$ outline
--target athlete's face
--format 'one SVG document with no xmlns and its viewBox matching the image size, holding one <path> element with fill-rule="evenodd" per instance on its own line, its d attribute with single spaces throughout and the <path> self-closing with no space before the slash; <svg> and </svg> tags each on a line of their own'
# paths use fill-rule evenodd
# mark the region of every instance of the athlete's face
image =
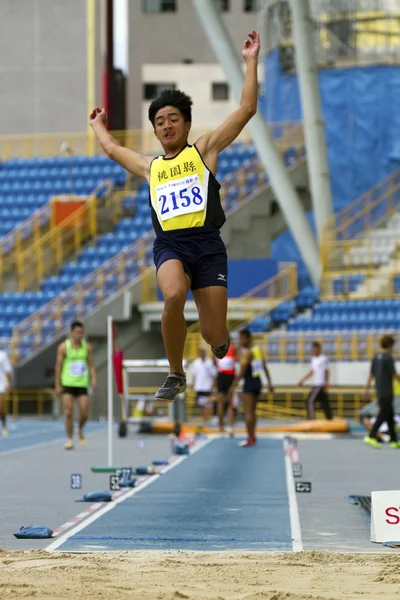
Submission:
<svg viewBox="0 0 400 600">
<path fill-rule="evenodd" d="M 186 145 L 189 131 L 190 131 L 191 123 L 185 121 L 182 114 L 176 107 L 166 106 L 161 109 L 156 113 L 155 122 L 155 135 L 160 142 L 164 150 L 172 150 L 177 149 L 178 151 Z"/>
<path fill-rule="evenodd" d="M 83 328 L 81 327 L 73 327 L 75 328 L 71 330 L 71 338 L 74 343 L 78 343 L 82 340 L 83 336 Z"/>
<path fill-rule="evenodd" d="M 249 336 L 242 334 L 240 334 L 239 339 L 239 343 L 241 347 L 246 348 L 251 346 L 251 339 Z"/>
<path fill-rule="evenodd" d="M 315 356 L 319 356 L 320 354 L 320 348 L 317 346 L 312 346 L 312 355 Z"/>
</svg>

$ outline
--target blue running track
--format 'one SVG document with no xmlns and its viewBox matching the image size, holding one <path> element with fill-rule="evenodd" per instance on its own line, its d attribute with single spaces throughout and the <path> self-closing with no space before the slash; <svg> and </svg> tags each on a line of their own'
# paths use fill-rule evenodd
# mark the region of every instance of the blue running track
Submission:
<svg viewBox="0 0 400 600">
<path fill-rule="evenodd" d="M 16 452 L 56 442 L 66 441 L 64 425 L 61 421 L 43 420 L 27 420 L 8 421 L 9 437 L 5 438 L 0 437 L 0 453 L 6 453 Z M 104 429 L 107 425 L 93 422 L 86 425 L 85 430 L 87 433 Z"/>
<path fill-rule="evenodd" d="M 203 551 L 252 550 L 285 551 L 292 550 L 292 542 L 282 440 L 259 439 L 256 448 L 239 448 L 236 440 L 217 438 L 136 494 L 122 502 L 64 542 L 58 549 L 62 551 L 80 551 L 101 550 L 114 551 L 137 550 L 194 550 Z"/>
</svg>

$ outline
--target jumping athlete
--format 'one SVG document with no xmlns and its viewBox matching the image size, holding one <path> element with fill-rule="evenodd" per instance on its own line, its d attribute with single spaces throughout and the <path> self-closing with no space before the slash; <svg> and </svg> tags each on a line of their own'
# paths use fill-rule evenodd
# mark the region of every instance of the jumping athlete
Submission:
<svg viewBox="0 0 400 600">
<path fill-rule="evenodd" d="M 181 91 L 165 91 L 149 106 L 149 118 L 165 154 L 152 159 L 120 146 L 105 128 L 107 116 L 104 109 L 95 108 L 90 115 L 90 123 L 105 153 L 131 173 L 148 181 L 150 188 L 149 200 L 156 237 L 154 244 L 154 259 L 157 271 L 157 282 L 165 300 L 162 318 L 162 336 L 171 371 L 164 384 L 155 395 L 155 399 L 171 401 L 186 389 L 186 378 L 183 368 L 183 356 L 186 333 L 184 308 L 188 292 L 191 288 L 198 309 L 201 333 L 217 358 L 224 358 L 230 343 L 226 321 L 227 311 L 227 259 L 226 250 L 219 231 L 225 221 L 219 195 L 220 184 L 216 180 L 218 154 L 234 141 L 257 111 L 257 65 L 260 46 L 259 35 L 253 30 L 243 44 L 242 55 L 246 62 L 246 71 L 240 106 L 215 130 L 200 137 L 193 145 L 189 145 L 188 140 L 192 119 L 191 111 L 192 99 Z"/>
<path fill-rule="evenodd" d="M 88 390 L 90 379 L 92 387 L 96 388 L 97 383 L 95 366 L 93 361 L 91 345 L 83 338 L 83 324 L 76 320 L 71 326 L 70 338 L 61 343 L 58 348 L 55 371 L 56 387 L 56 395 L 62 395 L 67 441 L 64 447 L 68 450 L 74 449 L 73 436 L 73 407 L 75 398 L 78 403 L 80 414 L 78 436 L 81 445 L 86 445 L 86 440 L 83 433 L 83 428 L 88 418 L 89 403 L 88 398 Z"/>
<path fill-rule="evenodd" d="M 256 424 L 256 404 L 262 389 L 261 375 L 263 370 L 267 378 L 270 392 L 273 393 L 274 390 L 270 374 L 261 350 L 258 346 L 253 344 L 252 335 L 248 329 L 244 329 L 240 332 L 239 339 L 239 344 L 243 351 L 240 370 L 232 383 L 231 392 L 233 393 L 237 384 L 243 378 L 244 382 L 243 387 L 242 398 L 245 415 L 246 426 L 248 438 L 238 444 L 242 447 L 250 447 L 256 445 L 256 438 L 255 434 Z"/>
</svg>

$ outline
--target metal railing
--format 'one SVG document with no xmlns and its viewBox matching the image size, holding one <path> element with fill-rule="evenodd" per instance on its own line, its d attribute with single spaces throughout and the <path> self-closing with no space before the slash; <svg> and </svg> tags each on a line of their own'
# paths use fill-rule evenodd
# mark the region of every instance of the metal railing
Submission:
<svg viewBox="0 0 400 600">
<path fill-rule="evenodd" d="M 324 330 L 303 332 L 279 331 L 267 333 L 253 333 L 254 342 L 260 346 L 268 362 L 292 363 L 309 361 L 311 354 L 313 340 L 322 341 L 324 354 L 326 354 L 330 361 L 368 361 L 379 350 L 379 340 L 382 335 L 382 331 L 362 331 L 336 332 Z M 184 358 L 191 361 L 197 357 L 198 348 L 202 340 L 200 332 L 193 332 L 188 335 Z M 394 334 L 397 339 L 400 332 L 396 330 Z"/>
<path fill-rule="evenodd" d="M 5 161 L 11 158 L 43 158 L 56 156 L 62 153 L 61 147 L 66 144 L 74 155 L 92 156 L 102 153 L 101 147 L 90 132 L 76 132 L 75 133 L 41 134 L 0 136 L 0 160 Z M 144 154 L 154 155 L 160 152 L 160 147 L 152 129 L 145 130 L 114 131 L 110 132 L 117 141 L 122 145 Z M 195 140 L 210 128 L 193 128 L 190 135 L 190 139 Z M 251 140 L 245 131 L 239 141 L 249 142 Z"/>
<path fill-rule="evenodd" d="M 52 414 L 53 402 L 53 391 L 48 389 L 28 388 L 15 388 L 10 393 L 5 395 L 5 406 L 7 415 L 11 413 L 14 418 L 16 418 L 22 415 L 34 415 L 39 417 Z"/>
<path fill-rule="evenodd" d="M 252 320 L 259 315 L 263 315 L 274 308 L 280 303 L 285 301 L 293 297 L 298 294 L 297 283 L 297 267 L 295 263 L 283 264 L 279 273 L 254 288 L 240 298 L 229 300 L 228 305 L 228 311 L 227 324 L 230 331 L 241 327 Z M 200 327 L 200 323 L 197 321 L 188 328 L 185 349 L 185 357 L 189 360 L 194 360 L 197 356 L 199 346 L 201 342 Z M 233 316 L 236 308 L 241 315 L 241 319 Z"/>
<path fill-rule="evenodd" d="M 18 290 L 24 291 L 32 288 L 35 284 L 41 284 L 46 277 L 56 272 L 64 264 L 65 260 L 81 250 L 86 241 L 96 236 L 97 230 L 96 207 L 96 196 L 91 196 L 86 199 L 84 204 L 78 208 L 58 225 L 54 226 L 45 234 L 41 236 L 30 246 L 25 249 L 15 253 L 17 270 Z M 58 202 L 56 197 L 53 202 Z"/>
<path fill-rule="evenodd" d="M 0 291 L 3 287 L 5 274 L 14 269 L 18 279 L 18 289 L 22 291 L 27 290 L 33 282 L 40 282 L 41 278 L 51 271 L 52 267 L 59 267 L 63 264 L 59 260 L 60 256 L 58 250 L 54 256 L 46 257 L 43 269 L 38 263 L 35 271 L 37 278 L 32 278 L 33 274 L 28 272 L 25 266 L 25 256 L 35 255 L 38 260 L 50 245 L 53 249 L 60 248 L 67 242 L 62 239 L 63 228 L 79 227 L 79 219 L 70 219 L 70 223 L 66 220 L 62 225 L 56 226 L 53 219 L 55 203 L 62 200 L 92 203 L 90 211 L 96 211 L 103 206 L 110 208 L 112 184 L 111 180 L 105 180 L 98 185 L 90 196 L 75 196 L 71 195 L 55 196 L 48 202 L 37 210 L 29 217 L 20 223 L 10 232 L 0 239 Z M 73 244 L 77 242 L 73 251 L 77 252 L 82 247 L 79 231 L 71 238 Z M 65 259 L 71 253 L 67 252 L 62 255 Z M 88 239 L 84 230 L 82 234 L 85 240 Z M 106 194 L 97 194 L 104 189 Z M 29 274 L 25 279 L 25 273 Z"/>
<path fill-rule="evenodd" d="M 398 169 L 331 217 L 326 224 L 321 244 L 321 260 L 323 272 L 321 287 L 323 299 L 342 297 L 345 298 L 355 291 L 353 283 L 357 278 L 364 283 L 359 298 L 376 297 L 393 297 L 398 294 L 392 283 L 399 271 L 400 263 L 400 236 L 397 224 L 397 214 L 400 210 L 400 169 Z M 387 229 L 376 229 L 389 221 Z M 391 217 L 394 221 L 391 227 Z"/>
<path fill-rule="evenodd" d="M 60 148 L 67 144 L 71 152 L 75 155 L 91 156 L 103 153 L 101 147 L 90 132 L 76 132 L 74 133 L 44 134 L 32 134 L 28 135 L 22 134 L 10 136 L 0 135 L 0 160 L 5 161 L 11 158 L 45 158 L 59 155 L 64 151 Z M 160 145 L 151 128 L 140 130 L 118 131 L 110 132 L 120 144 L 143 154 L 154 155 L 160 154 Z M 282 138 L 286 130 L 290 129 L 299 122 L 272 122 L 268 124 L 274 139 Z M 189 139 L 193 142 L 205 133 L 209 132 L 210 128 L 192 128 Z M 236 141 L 244 143 L 251 143 L 251 138 L 245 129 Z"/>
<path fill-rule="evenodd" d="M 334 241 L 351 240 L 362 235 L 364 235 L 372 229 L 377 227 L 400 209 L 400 169 L 397 169 L 391 173 L 368 190 L 330 217 L 324 227 L 324 234 L 328 239 L 328 243 Z"/>
<path fill-rule="evenodd" d="M 300 388 L 285 386 L 278 386 L 272 395 L 267 389 L 262 389 L 259 401 L 257 403 L 257 417 L 267 419 L 278 419 L 282 420 L 307 419 L 307 400 L 309 393 L 309 388 Z M 331 386 L 329 392 L 330 402 L 335 419 L 336 418 L 359 421 L 360 411 L 363 406 L 369 402 L 362 399 L 362 387 L 337 387 Z M 187 392 L 187 418 L 190 420 L 199 419 L 200 415 L 200 410 L 196 402 L 196 395 L 192 392 Z M 315 418 L 325 418 L 324 413 L 317 408 Z M 243 407 L 239 405 L 238 412 L 239 415 L 243 415 Z M 236 426 L 241 426 L 238 422 Z"/>
<path fill-rule="evenodd" d="M 63 292 L 59 296 L 19 323 L 14 327 L 11 342 L 11 357 L 14 364 L 21 364 L 37 351 L 45 347 L 67 330 L 71 322 L 76 319 L 82 319 L 126 285 L 142 274 L 153 257 L 149 252 L 151 234 L 145 236 L 139 241 L 123 250 L 117 255 L 106 261 L 103 265 Z"/>
</svg>

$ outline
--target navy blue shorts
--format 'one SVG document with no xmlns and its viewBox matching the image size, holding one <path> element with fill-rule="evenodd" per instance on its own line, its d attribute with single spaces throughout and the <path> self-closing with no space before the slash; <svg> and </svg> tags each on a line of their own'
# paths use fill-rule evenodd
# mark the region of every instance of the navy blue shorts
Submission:
<svg viewBox="0 0 400 600">
<path fill-rule="evenodd" d="M 191 280 L 191 290 L 215 286 L 227 287 L 227 255 L 225 246 L 220 236 L 219 230 L 202 227 L 162 233 L 158 235 L 154 242 L 153 249 L 154 261 L 157 271 L 164 262 L 173 259 L 179 260 L 182 264 L 185 272 Z"/>
<path fill-rule="evenodd" d="M 251 377 L 253 378 L 246 379 L 244 380 L 243 391 L 243 392 L 252 394 L 257 397 L 260 395 L 262 387 L 261 379 L 258 377 Z"/>
</svg>

